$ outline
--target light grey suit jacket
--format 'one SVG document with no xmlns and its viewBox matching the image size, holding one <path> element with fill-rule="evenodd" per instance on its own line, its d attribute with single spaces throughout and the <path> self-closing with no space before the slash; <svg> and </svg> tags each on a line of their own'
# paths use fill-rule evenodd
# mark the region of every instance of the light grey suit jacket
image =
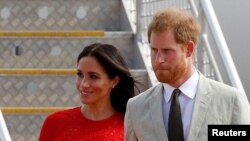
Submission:
<svg viewBox="0 0 250 141">
<path fill-rule="evenodd" d="M 250 107 L 249 103 L 245 94 L 235 88 L 226 85 L 204 77 L 200 72 L 199 74 L 199 80 L 197 94 L 196 92 L 194 107 L 191 120 L 189 133 L 187 141 L 207 141 L 208 133 L 208 124 L 250 124 Z M 125 141 L 168 141 L 168 139 L 163 120 L 162 104 L 163 100 L 163 84 L 159 84 L 130 99 L 127 105 L 127 110 L 125 116 Z"/>
</svg>

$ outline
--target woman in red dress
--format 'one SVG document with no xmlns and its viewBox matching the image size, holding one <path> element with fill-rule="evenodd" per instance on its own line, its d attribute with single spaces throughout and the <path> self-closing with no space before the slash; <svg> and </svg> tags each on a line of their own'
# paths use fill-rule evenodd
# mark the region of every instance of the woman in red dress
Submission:
<svg viewBox="0 0 250 141">
<path fill-rule="evenodd" d="M 79 55 L 77 61 L 77 67 L 76 86 L 82 105 L 74 108 L 53 113 L 46 118 L 43 124 L 39 138 L 39 141 L 112 141 L 124 141 L 124 116 L 128 99 L 134 96 L 135 81 L 130 72 L 126 63 L 119 52 L 114 46 L 107 44 L 91 44 L 83 49 L 83 50 Z"/>
</svg>

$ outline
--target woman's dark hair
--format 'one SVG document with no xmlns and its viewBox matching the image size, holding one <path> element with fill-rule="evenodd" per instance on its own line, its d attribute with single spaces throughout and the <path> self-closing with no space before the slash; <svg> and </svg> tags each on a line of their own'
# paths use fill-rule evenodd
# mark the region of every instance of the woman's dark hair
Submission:
<svg viewBox="0 0 250 141">
<path fill-rule="evenodd" d="M 114 46 L 107 44 L 94 43 L 84 48 L 82 52 L 79 55 L 77 59 L 77 64 L 79 63 L 80 59 L 87 56 L 91 56 L 95 58 L 96 58 L 99 63 L 104 69 L 111 80 L 112 79 L 116 77 L 114 76 L 119 76 L 120 80 L 118 84 L 112 89 L 111 94 L 111 102 L 114 109 L 119 112 L 125 113 L 126 109 L 126 106 L 129 98 L 133 97 L 135 94 L 134 87 L 135 89 L 135 81 L 130 72 L 128 66 L 125 61 L 121 55 L 121 54 Z"/>
</svg>

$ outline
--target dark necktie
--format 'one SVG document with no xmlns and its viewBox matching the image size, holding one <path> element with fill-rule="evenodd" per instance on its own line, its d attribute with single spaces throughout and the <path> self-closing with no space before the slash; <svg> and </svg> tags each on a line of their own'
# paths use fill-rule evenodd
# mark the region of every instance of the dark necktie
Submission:
<svg viewBox="0 0 250 141">
<path fill-rule="evenodd" d="M 179 89 L 176 89 L 173 91 L 171 105 L 170 110 L 168 124 L 168 133 L 169 141 L 184 141 L 183 132 L 183 128 L 181 116 L 181 111 L 179 102 L 178 97 L 181 92 Z"/>
</svg>

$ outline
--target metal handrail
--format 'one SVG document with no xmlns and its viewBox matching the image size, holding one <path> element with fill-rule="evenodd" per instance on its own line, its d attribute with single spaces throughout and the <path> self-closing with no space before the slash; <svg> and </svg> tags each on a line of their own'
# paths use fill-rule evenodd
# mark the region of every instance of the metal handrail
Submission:
<svg viewBox="0 0 250 141">
<path fill-rule="evenodd" d="M 226 68 L 226 70 L 230 79 L 230 81 L 232 84 L 232 86 L 236 87 L 243 91 L 245 93 L 244 89 L 237 71 L 235 66 L 231 55 L 224 37 L 218 21 L 212 5 L 210 0 L 200 0 L 200 4 L 206 18 L 209 26 L 212 32 L 213 37 L 214 39 L 223 61 Z"/>
<path fill-rule="evenodd" d="M 208 40 L 207 34 L 201 34 L 201 40 L 205 46 L 206 49 L 208 53 L 208 55 L 211 61 L 210 61 L 217 76 L 217 80 L 221 82 L 223 82 L 223 80 L 218 67 L 215 60 L 214 56 L 213 56 L 210 44 Z"/>
<path fill-rule="evenodd" d="M 194 0 L 189 0 L 190 6 L 192 10 L 193 15 L 197 18 L 198 18 L 199 14 L 195 3 Z"/>
</svg>

